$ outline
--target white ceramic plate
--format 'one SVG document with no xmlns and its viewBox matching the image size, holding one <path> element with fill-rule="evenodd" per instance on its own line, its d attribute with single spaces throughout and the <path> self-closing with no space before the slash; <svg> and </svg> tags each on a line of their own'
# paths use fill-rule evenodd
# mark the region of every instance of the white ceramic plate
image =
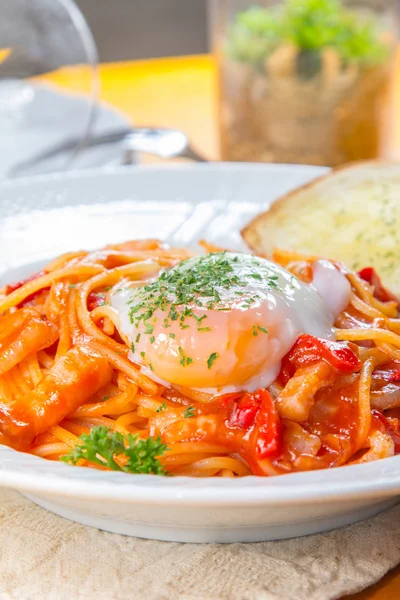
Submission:
<svg viewBox="0 0 400 600">
<path fill-rule="evenodd" d="M 338 527 L 372 515 L 396 502 L 400 495 L 400 456 L 363 465 L 269 478 L 249 477 L 235 480 L 219 479 L 170 478 L 102 472 L 53 462 L 0 447 L 0 485 L 19 490 L 38 504 L 66 518 L 114 532 L 172 541 L 213 542 L 261 541 L 309 534 Z M 178 245 L 192 245 L 202 237 L 231 248 L 241 248 L 239 230 L 254 215 L 283 193 L 322 174 L 325 169 L 299 166 L 211 165 L 124 169 L 39 177 L 0 184 L 0 283 L 24 276 L 52 257 L 68 250 L 95 247 L 132 238 L 159 237 Z"/>
</svg>

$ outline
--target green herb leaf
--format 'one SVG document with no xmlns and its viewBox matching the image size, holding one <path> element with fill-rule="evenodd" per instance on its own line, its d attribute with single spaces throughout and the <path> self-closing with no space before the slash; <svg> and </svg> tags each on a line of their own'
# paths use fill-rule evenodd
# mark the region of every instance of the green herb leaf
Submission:
<svg viewBox="0 0 400 600">
<path fill-rule="evenodd" d="M 140 439 L 138 435 L 129 434 L 125 436 L 118 432 L 109 429 L 103 426 L 92 427 L 90 434 L 82 434 L 79 439 L 79 443 L 67 454 L 60 458 L 63 462 L 75 465 L 81 459 L 105 466 L 116 471 L 122 471 L 130 473 L 142 473 L 163 475 L 167 474 L 159 459 L 168 448 L 159 438 Z M 129 459 L 123 467 L 115 461 L 116 457 Z"/>
<path fill-rule="evenodd" d="M 167 406 L 165 402 L 164 402 L 157 408 L 156 412 L 159 413 L 167 409 Z"/>
<path fill-rule="evenodd" d="M 211 354 L 210 355 L 207 361 L 208 370 L 209 368 L 210 370 L 218 356 L 220 355 L 216 352 L 215 352 Z"/>
<path fill-rule="evenodd" d="M 193 359 L 185 356 L 183 349 L 180 345 L 178 348 L 178 350 L 180 358 L 180 364 L 184 367 L 193 363 Z"/>
<path fill-rule="evenodd" d="M 191 418 L 195 416 L 197 412 L 197 409 L 193 406 L 189 406 L 184 412 L 183 414 L 184 418 Z"/>
</svg>

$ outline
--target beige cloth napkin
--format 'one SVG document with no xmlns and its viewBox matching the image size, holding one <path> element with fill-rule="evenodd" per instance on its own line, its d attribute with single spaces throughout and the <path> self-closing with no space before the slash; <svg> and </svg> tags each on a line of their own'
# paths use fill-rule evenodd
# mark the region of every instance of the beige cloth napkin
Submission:
<svg viewBox="0 0 400 600">
<path fill-rule="evenodd" d="M 113 600 L 329 600 L 363 589 L 378 580 L 400 561 L 400 505 L 367 521 L 333 532 L 285 541 L 249 544 L 205 545 L 157 542 L 102 532 L 73 523 L 51 514 L 33 504 L 15 492 L 1 491 L 0 499 L 0 600 L 78 600 L 82 599 Z"/>
</svg>

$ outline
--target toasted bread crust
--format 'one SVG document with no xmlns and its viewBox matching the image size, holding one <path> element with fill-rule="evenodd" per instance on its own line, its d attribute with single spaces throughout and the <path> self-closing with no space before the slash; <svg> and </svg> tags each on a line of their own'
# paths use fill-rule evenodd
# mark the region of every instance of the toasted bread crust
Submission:
<svg viewBox="0 0 400 600">
<path fill-rule="evenodd" d="M 400 254 L 400 200 L 400 163 L 380 160 L 370 160 L 341 166 L 286 194 L 275 201 L 269 209 L 255 217 L 241 232 L 244 242 L 255 252 L 271 255 L 275 246 L 290 250 L 314 254 L 343 261 L 352 269 L 370 265 L 381 271 L 386 283 L 398 293 L 400 289 L 400 260 L 398 267 L 396 261 Z M 390 264 L 385 259 L 385 254 L 391 255 Z"/>
</svg>

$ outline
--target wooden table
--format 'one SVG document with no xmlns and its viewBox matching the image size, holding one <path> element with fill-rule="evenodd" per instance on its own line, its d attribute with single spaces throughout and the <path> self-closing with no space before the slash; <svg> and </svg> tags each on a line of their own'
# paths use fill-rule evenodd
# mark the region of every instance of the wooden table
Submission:
<svg viewBox="0 0 400 600">
<path fill-rule="evenodd" d="M 100 66 L 101 88 L 101 99 L 116 107 L 131 118 L 134 124 L 173 127 L 184 130 L 197 150 L 209 159 L 217 159 L 219 154 L 216 123 L 215 86 L 215 65 L 210 55 L 189 57 L 109 64 L 104 64 Z M 372 588 L 347 598 L 353 600 L 400 600 L 400 566 Z M 80 92 L 82 72 L 78 68 L 62 70 L 46 76 L 46 80 L 72 90 L 75 86 Z M 400 159 L 400 119 L 394 115 L 390 145 L 390 155 Z M 400 106 L 400 52 L 398 62 L 397 76 L 393 91 L 393 105 Z M 144 162 L 155 162 L 155 158 L 143 157 Z"/>
</svg>

